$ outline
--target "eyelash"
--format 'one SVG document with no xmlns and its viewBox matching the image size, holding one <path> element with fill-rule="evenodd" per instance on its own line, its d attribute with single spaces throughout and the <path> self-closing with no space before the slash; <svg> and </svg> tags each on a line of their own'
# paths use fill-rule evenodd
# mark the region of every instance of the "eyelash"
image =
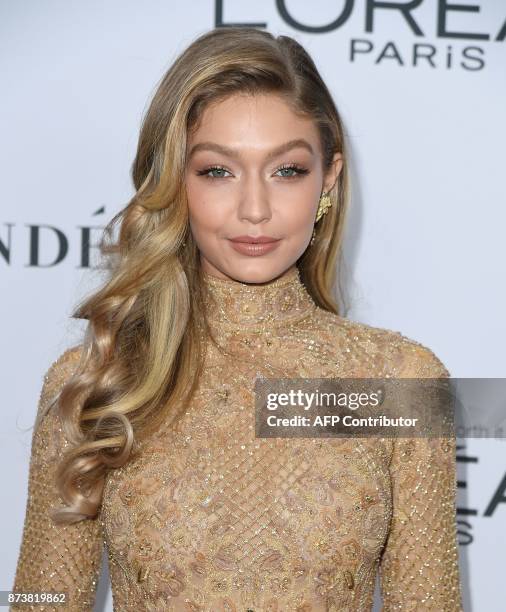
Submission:
<svg viewBox="0 0 506 612">
<path fill-rule="evenodd" d="M 280 177 L 289 180 L 298 178 L 309 173 L 308 169 L 294 163 L 292 164 L 284 164 L 277 168 L 275 172 L 279 172 L 281 170 L 292 169 L 296 171 L 296 175 Z M 228 177 L 218 177 L 210 176 L 207 174 L 213 170 L 223 170 L 229 172 L 225 167 L 217 165 L 212 165 L 202 170 L 197 172 L 197 175 L 203 176 L 207 179 L 214 180 L 219 179 L 226 178 Z"/>
</svg>

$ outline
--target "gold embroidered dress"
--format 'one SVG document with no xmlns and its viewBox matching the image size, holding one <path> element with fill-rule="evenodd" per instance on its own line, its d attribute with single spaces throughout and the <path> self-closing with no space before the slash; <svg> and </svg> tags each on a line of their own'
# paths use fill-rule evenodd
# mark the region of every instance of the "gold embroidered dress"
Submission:
<svg viewBox="0 0 506 612">
<path fill-rule="evenodd" d="M 62 527 L 53 525 L 46 511 L 58 501 L 51 478 L 56 461 L 66 443 L 56 415 L 50 412 L 33 438 L 26 516 L 14 590 L 67 591 L 68 606 L 13 606 L 11 610 L 92 610 L 98 580 L 103 543 L 107 548 L 115 611 L 276 612 L 371 611 L 376 571 L 380 576 L 384 610 L 455 612 L 462 610 L 455 522 L 455 439 L 291 438 L 255 438 L 254 389 L 255 376 L 309 377 L 437 377 L 450 375 L 439 359 L 427 348 L 397 332 L 353 322 L 316 307 L 295 268 L 286 276 L 265 285 L 249 285 L 206 275 L 208 315 L 225 354 L 209 344 L 203 378 L 179 428 L 163 428 L 143 448 L 139 458 L 109 473 L 98 518 Z M 46 374 L 39 405 L 44 406 L 77 365 L 79 346 L 64 352 Z"/>
</svg>

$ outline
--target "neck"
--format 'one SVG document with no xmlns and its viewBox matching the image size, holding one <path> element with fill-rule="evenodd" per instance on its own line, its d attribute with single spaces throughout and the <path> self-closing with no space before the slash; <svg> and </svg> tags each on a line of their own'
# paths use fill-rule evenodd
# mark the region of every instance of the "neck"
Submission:
<svg viewBox="0 0 506 612">
<path fill-rule="evenodd" d="M 298 268 L 294 267 L 288 270 L 283 276 L 266 283 L 258 284 L 250 284 L 230 279 L 221 279 L 203 270 L 203 277 L 206 290 L 205 294 L 206 308 L 210 324 L 214 327 L 223 328 L 238 328 L 246 331 L 263 330 L 284 326 L 294 323 L 310 315 L 316 307 L 300 278 Z"/>
</svg>

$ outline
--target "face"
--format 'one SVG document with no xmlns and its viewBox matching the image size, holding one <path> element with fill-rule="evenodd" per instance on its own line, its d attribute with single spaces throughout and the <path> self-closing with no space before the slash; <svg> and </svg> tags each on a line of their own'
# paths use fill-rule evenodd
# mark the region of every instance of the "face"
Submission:
<svg viewBox="0 0 506 612">
<path fill-rule="evenodd" d="M 213 276 L 248 283 L 268 282 L 281 276 L 294 266 L 307 247 L 311 238 L 320 195 L 333 187 L 342 166 L 341 155 L 337 154 L 330 170 L 324 174 L 318 130 L 313 121 L 297 116 L 282 98 L 271 94 L 254 95 L 236 95 L 208 106 L 202 115 L 198 129 L 189 135 L 188 160 L 185 179 L 189 210 L 190 229 L 199 248 L 202 268 Z M 263 245 L 245 245 L 245 237 L 263 237 L 272 241 Z"/>
</svg>

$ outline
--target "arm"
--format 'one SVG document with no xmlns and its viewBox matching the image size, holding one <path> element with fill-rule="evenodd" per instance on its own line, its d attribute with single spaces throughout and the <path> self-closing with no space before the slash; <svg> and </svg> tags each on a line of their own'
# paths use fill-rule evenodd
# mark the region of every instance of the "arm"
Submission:
<svg viewBox="0 0 506 612">
<path fill-rule="evenodd" d="M 455 438 L 419 438 L 394 438 L 390 469 L 392 485 L 393 514 L 391 528 L 380 562 L 380 581 L 384 610 L 455 612 L 462 611 L 456 532 L 456 473 Z M 448 371 L 435 355 L 428 349 L 420 345 L 413 348 L 414 358 L 399 377 L 406 378 L 429 378 L 449 377 Z"/>
<path fill-rule="evenodd" d="M 69 525 L 55 526 L 48 513 L 49 507 L 60 506 L 63 502 L 57 491 L 53 482 L 54 469 L 66 442 L 53 406 L 42 420 L 38 429 L 33 430 L 28 485 L 28 496 L 24 526 L 13 591 L 67 592 L 66 605 L 44 604 L 13 604 L 10 610 L 60 610 L 82 612 L 93 608 L 102 555 L 102 537 L 99 518 L 85 520 Z M 69 348 L 51 366 L 46 373 L 39 400 L 38 411 L 42 411 L 72 373 L 78 361 L 79 350 Z"/>
</svg>

